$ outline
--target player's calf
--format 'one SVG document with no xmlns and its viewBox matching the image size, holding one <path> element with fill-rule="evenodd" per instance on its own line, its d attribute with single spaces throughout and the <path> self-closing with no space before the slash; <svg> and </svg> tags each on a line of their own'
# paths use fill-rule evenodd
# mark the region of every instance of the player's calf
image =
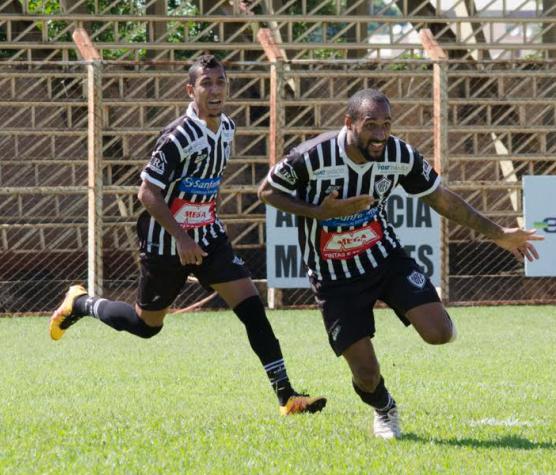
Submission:
<svg viewBox="0 0 556 475">
<path fill-rule="evenodd" d="M 124 302 L 110 300 L 91 296 L 87 296 L 86 298 L 82 297 L 76 300 L 76 307 L 81 306 L 82 310 L 86 314 L 98 319 L 104 323 L 118 331 L 125 331 L 145 339 L 151 338 L 161 331 L 163 325 L 148 325 L 136 312 L 134 307 Z"/>
<path fill-rule="evenodd" d="M 86 290 L 80 285 L 70 286 L 62 303 L 51 317 L 49 327 L 51 338 L 55 340 L 60 339 L 68 328 L 84 316 L 91 316 L 100 320 L 104 323 L 119 331 L 125 331 L 145 339 L 153 337 L 161 331 L 162 325 L 153 326 L 148 324 L 138 315 L 133 307 L 127 303 L 110 300 L 87 295 Z"/>
</svg>

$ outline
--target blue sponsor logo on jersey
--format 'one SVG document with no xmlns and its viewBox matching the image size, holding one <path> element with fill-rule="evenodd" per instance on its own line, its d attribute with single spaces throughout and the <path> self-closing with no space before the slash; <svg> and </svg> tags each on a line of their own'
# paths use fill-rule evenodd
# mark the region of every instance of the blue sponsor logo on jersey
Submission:
<svg viewBox="0 0 556 475">
<path fill-rule="evenodd" d="M 378 212 L 377 207 L 347 216 L 328 219 L 320 222 L 321 225 L 329 227 L 335 227 L 358 226 L 374 219 Z"/>
<path fill-rule="evenodd" d="M 178 187 L 179 190 L 190 194 L 211 195 L 217 193 L 219 189 L 221 181 L 221 177 L 215 178 L 207 178 L 207 179 L 191 177 L 185 177 L 179 182 Z"/>
</svg>

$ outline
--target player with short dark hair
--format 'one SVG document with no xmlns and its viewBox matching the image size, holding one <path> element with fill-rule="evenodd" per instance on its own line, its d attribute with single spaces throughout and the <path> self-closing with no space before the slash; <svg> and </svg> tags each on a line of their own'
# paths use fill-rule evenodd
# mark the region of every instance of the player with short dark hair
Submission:
<svg viewBox="0 0 556 475">
<path fill-rule="evenodd" d="M 298 215 L 298 231 L 299 241 L 316 301 L 322 313 L 330 344 L 337 355 L 345 358 L 351 370 L 354 390 L 364 402 L 375 410 L 374 432 L 377 437 L 396 438 L 400 436 L 399 418 L 396 403 L 386 388 L 371 340 L 375 332 L 373 307 L 378 298 L 390 306 L 405 325 L 412 325 L 428 344 L 442 344 L 454 341 L 456 330 L 434 287 L 415 262 L 403 250 L 386 213 L 386 200 L 398 184 L 410 195 L 419 197 L 440 214 L 481 233 L 519 258 L 538 259 L 536 248 L 528 241 L 542 239 L 535 231 L 501 227 L 474 209 L 461 198 L 442 185 L 440 178 L 430 164 L 407 143 L 390 134 L 392 121 L 389 99 L 377 89 L 365 89 L 350 97 L 342 130 L 323 134 L 298 146 L 272 168 L 259 190 L 259 197 L 266 203 L 284 211 Z M 339 212 L 338 197 L 343 199 L 366 198 L 359 209 L 348 216 Z"/>
<path fill-rule="evenodd" d="M 283 415 L 320 411 L 326 404 L 326 398 L 297 394 L 290 384 L 279 343 L 266 316 L 263 303 L 242 260 L 235 255 L 216 210 L 216 203 L 223 172 L 230 157 L 235 124 L 223 111 L 228 83 L 224 66 L 213 55 L 204 55 L 197 59 L 190 68 L 186 91 L 192 100 L 185 114 L 166 127 L 159 137 L 150 160 L 141 173 L 142 182 L 138 196 L 145 209 L 140 216 L 137 225 L 140 243 L 141 272 L 137 300 L 135 306 L 88 295 L 82 285 L 71 286 L 61 306 L 53 314 L 50 321 L 50 335 L 55 340 L 60 339 L 68 328 L 84 316 L 92 316 L 119 331 L 126 331 L 143 338 L 150 338 L 159 333 L 169 308 L 182 289 L 189 274 L 195 275 L 204 288 L 215 290 L 232 309 L 245 326 L 251 347 L 260 359 L 279 401 L 280 411 Z"/>
</svg>

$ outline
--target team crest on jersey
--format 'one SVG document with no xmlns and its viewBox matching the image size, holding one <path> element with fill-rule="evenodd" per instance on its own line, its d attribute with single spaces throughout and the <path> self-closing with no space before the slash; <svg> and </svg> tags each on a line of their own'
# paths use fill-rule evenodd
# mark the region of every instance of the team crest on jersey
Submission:
<svg viewBox="0 0 556 475">
<path fill-rule="evenodd" d="M 407 278 L 410 283 L 417 288 L 421 289 L 425 286 L 426 282 L 426 277 L 422 273 L 415 271 L 413 271 Z"/>
<path fill-rule="evenodd" d="M 425 160 L 423 160 L 423 169 L 422 174 L 424 178 L 428 181 L 430 180 L 430 175 L 432 168 L 432 166 Z"/>
<path fill-rule="evenodd" d="M 195 156 L 194 163 L 197 164 L 198 164 L 208 158 L 208 154 L 204 153 L 206 154 L 201 154 L 196 157 Z"/>
<path fill-rule="evenodd" d="M 384 177 L 375 183 L 375 190 L 378 195 L 382 197 L 390 188 L 392 184 L 391 180 L 385 177 Z"/>
<path fill-rule="evenodd" d="M 152 170 L 161 175 L 163 175 L 165 171 L 165 167 L 167 163 L 165 155 L 161 150 L 157 150 L 153 152 L 153 153 L 149 162 L 148 167 Z"/>
<path fill-rule="evenodd" d="M 341 190 L 341 186 L 339 185 L 330 185 L 326 188 L 325 193 L 327 195 L 333 192 L 333 191 L 337 191 L 339 193 Z"/>
<path fill-rule="evenodd" d="M 274 173 L 280 178 L 292 186 L 296 184 L 298 180 L 298 177 L 295 171 L 291 165 L 285 161 L 281 161 L 283 162 L 278 163 L 275 169 Z"/>
<path fill-rule="evenodd" d="M 225 142 L 230 142 L 233 140 L 234 134 L 234 130 L 232 129 L 224 129 L 222 132 L 222 137 Z"/>
</svg>

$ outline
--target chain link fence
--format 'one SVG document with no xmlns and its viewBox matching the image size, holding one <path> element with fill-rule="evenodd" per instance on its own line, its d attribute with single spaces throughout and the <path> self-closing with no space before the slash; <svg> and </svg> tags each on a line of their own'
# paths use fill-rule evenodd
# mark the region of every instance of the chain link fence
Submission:
<svg viewBox="0 0 556 475">
<path fill-rule="evenodd" d="M 88 194 L 95 188 L 89 188 L 88 101 L 87 71 L 84 64 L 65 63 L 1 65 L 0 72 L 0 195 L 0 314 L 49 313 L 69 284 L 89 281 L 92 253 L 100 252 L 96 264 L 104 297 L 134 302 L 138 275 L 136 221 L 141 208 L 136 198 L 140 169 L 148 160 L 159 130 L 185 111 L 186 63 L 98 63 L 102 93 L 95 122 L 98 133 L 91 138 L 99 149 L 101 193 L 96 216 L 101 225 L 96 234 L 88 229 Z M 550 62 L 494 62 L 477 64 L 449 63 L 446 77 L 448 142 L 443 180 L 478 209 L 505 226 L 519 225 L 522 212 L 521 176 L 556 173 L 555 70 Z M 283 68 L 280 97 L 284 151 L 324 130 L 335 130 L 341 125 L 347 97 L 363 87 L 378 87 L 393 100 L 394 132 L 430 158 L 433 154 L 433 77 L 431 64 L 422 60 L 366 62 L 291 62 Z M 231 85 L 227 110 L 238 126 L 232 157 L 223 181 L 220 211 L 237 252 L 246 262 L 264 295 L 265 264 L 264 207 L 256 197 L 256 187 L 268 171 L 270 78 L 268 63 L 229 63 L 228 68 Z M 443 297 L 453 303 L 548 301 L 555 296 L 556 278 L 524 278 L 522 265 L 487 241 L 451 223 L 442 240 L 447 269 L 443 281 Z M 196 282 L 190 282 L 174 305 L 182 309 L 208 296 Z M 282 305 L 310 305 L 314 302 L 307 288 L 283 291 Z M 216 298 L 205 305 L 217 308 L 223 304 Z"/>
<path fill-rule="evenodd" d="M 449 66 L 447 75 L 448 113 L 447 131 L 448 135 L 447 168 L 443 174 L 450 187 L 457 192 L 477 209 L 501 225 L 509 227 L 523 226 L 522 177 L 526 175 L 556 175 L 556 72 L 553 62 L 493 62 L 484 64 L 470 70 L 469 65 L 457 63 Z M 453 223 L 449 223 L 444 243 L 448 251 L 446 255 L 448 272 L 446 279 L 448 300 L 454 304 L 555 302 L 556 298 L 556 278 L 540 278 L 524 277 L 524 266 L 510 254 L 480 236 Z"/>
<path fill-rule="evenodd" d="M 0 133 L 0 249 L 1 253 L 0 278 L 0 313 L 36 312 L 49 309 L 62 293 L 68 281 L 82 281 L 86 278 L 87 264 L 87 197 L 85 188 L 87 177 L 87 104 L 83 91 L 86 75 L 82 65 L 49 66 L 45 68 L 22 65 L 11 67 L 2 67 L 0 73 L 0 119 L 2 126 Z"/>
<path fill-rule="evenodd" d="M 148 161 L 157 136 L 163 127 L 185 112 L 187 63 L 134 64 L 110 63 L 91 65 L 68 63 L 20 63 L 0 68 L 0 119 L 3 125 L 0 135 L 1 234 L 0 313 L 7 314 L 49 312 L 70 283 L 81 282 L 108 298 L 134 301 L 139 270 L 135 224 L 142 207 L 136 198 L 141 167 Z M 237 253 L 245 260 L 256 280 L 264 280 L 264 208 L 256 197 L 256 187 L 268 170 L 267 148 L 268 130 L 268 64 L 229 65 L 228 73 L 231 86 L 227 112 L 238 126 L 231 162 L 224 178 L 220 202 L 220 212 Z M 175 303 L 178 308 L 186 307 L 207 296 L 207 292 L 192 280 Z M 98 77 L 96 88 L 88 89 L 87 69 L 92 67 Z M 92 108 L 97 113 L 88 117 L 88 103 L 92 90 L 97 99 Z M 100 159 L 97 170 L 89 164 L 96 153 Z M 94 126 L 88 143 L 88 129 L 94 117 Z M 96 173 L 96 182 L 87 180 L 90 172 Z M 97 204 L 89 215 L 90 201 Z M 222 303 L 217 299 L 210 303 L 219 307 Z"/>
</svg>

